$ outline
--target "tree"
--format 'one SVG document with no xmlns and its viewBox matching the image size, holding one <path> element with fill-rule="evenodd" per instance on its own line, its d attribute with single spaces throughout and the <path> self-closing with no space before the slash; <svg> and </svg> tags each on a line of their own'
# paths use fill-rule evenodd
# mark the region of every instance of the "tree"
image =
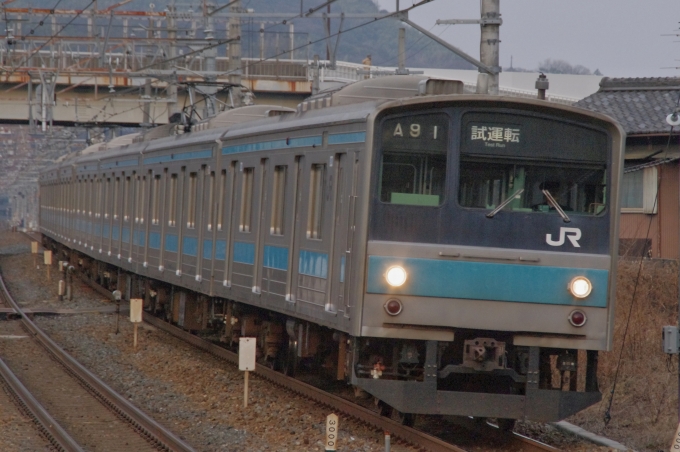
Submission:
<svg viewBox="0 0 680 452">
<path fill-rule="evenodd" d="M 581 65 L 577 65 L 573 66 L 569 63 L 563 60 L 557 60 L 547 59 L 539 64 L 538 72 L 557 74 L 567 74 L 586 75 L 590 75 L 591 71 L 587 68 Z"/>
</svg>

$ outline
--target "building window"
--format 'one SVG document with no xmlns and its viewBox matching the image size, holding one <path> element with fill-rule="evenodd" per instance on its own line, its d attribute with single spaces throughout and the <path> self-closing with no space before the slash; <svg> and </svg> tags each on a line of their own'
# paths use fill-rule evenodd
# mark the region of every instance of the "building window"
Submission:
<svg viewBox="0 0 680 452">
<path fill-rule="evenodd" d="M 284 213 L 286 174 L 287 166 L 276 166 L 274 170 L 273 190 L 272 199 L 272 209 L 271 216 L 270 233 L 273 235 L 283 235 Z"/>
<path fill-rule="evenodd" d="M 658 187 L 657 171 L 657 167 L 649 167 L 634 171 L 624 173 L 621 186 L 621 213 L 635 213 L 656 214 L 658 209 L 657 191 Z"/>
</svg>

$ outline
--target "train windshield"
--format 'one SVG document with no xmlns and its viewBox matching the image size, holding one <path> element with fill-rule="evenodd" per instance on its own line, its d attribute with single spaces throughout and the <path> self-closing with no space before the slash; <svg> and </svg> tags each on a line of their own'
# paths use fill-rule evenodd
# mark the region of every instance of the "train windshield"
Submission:
<svg viewBox="0 0 680 452">
<path fill-rule="evenodd" d="M 604 211 L 606 204 L 606 192 L 607 138 L 604 133 L 572 124 L 527 116 L 518 116 L 500 113 L 483 113 L 475 112 L 464 115 L 461 140 L 459 202 L 462 207 L 481 208 L 496 212 L 500 210 L 567 215 L 598 215 Z"/>
<path fill-rule="evenodd" d="M 448 116 L 444 114 L 425 114 L 389 119 L 383 123 L 383 147 L 380 176 L 380 200 L 385 203 L 406 205 L 437 206 L 441 205 L 445 199 L 448 132 Z"/>
</svg>

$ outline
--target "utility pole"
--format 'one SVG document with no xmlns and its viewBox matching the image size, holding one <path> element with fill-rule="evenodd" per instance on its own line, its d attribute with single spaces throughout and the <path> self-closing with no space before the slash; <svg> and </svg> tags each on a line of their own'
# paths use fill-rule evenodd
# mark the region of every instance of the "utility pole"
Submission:
<svg viewBox="0 0 680 452">
<path fill-rule="evenodd" d="M 167 17 L 167 26 L 169 42 L 169 58 L 171 61 L 170 65 L 173 65 L 174 59 L 177 55 L 176 41 L 177 37 L 177 28 L 175 15 L 176 13 L 176 9 L 175 0 L 172 0 L 168 8 L 169 13 Z M 167 89 L 168 105 L 168 118 L 179 111 L 177 104 L 177 77 L 175 75 L 168 85 Z"/>
<path fill-rule="evenodd" d="M 500 25 L 498 21 L 500 18 L 500 8 L 499 4 L 500 0 L 481 0 L 481 17 L 480 26 L 481 30 L 480 43 L 480 62 L 495 70 L 495 74 L 489 74 L 481 72 L 478 74 L 477 93 L 483 94 L 486 93 L 494 95 L 498 95 L 499 91 L 499 74 L 500 70 L 499 61 L 499 42 L 500 44 L 499 31 Z"/>
<path fill-rule="evenodd" d="M 405 65 L 405 30 L 404 26 L 399 28 L 398 43 L 398 68 L 396 72 L 398 74 L 405 74 L 407 73 Z"/>
<path fill-rule="evenodd" d="M 241 43 L 240 38 L 241 34 L 240 17 L 235 15 L 230 15 L 228 23 L 228 39 L 230 40 L 228 48 L 228 59 L 229 82 L 231 85 L 231 95 L 233 108 L 242 106 L 241 83 L 242 66 L 241 61 Z M 241 0 L 234 0 L 229 10 L 233 13 L 241 13 Z"/>
<path fill-rule="evenodd" d="M 402 18 L 401 20 L 445 47 L 465 60 L 479 68 L 476 93 L 498 95 L 499 89 L 499 74 L 501 70 L 499 63 L 499 29 L 502 24 L 499 4 L 500 0 L 481 0 L 481 19 L 463 19 L 437 20 L 436 25 L 471 24 L 480 24 L 481 29 L 480 44 L 480 61 L 476 59 L 407 19 Z"/>
</svg>

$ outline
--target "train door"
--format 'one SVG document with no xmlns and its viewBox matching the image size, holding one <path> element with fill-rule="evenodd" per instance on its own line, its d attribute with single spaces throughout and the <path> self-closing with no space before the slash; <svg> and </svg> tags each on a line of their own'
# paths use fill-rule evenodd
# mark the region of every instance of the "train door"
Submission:
<svg viewBox="0 0 680 452">
<path fill-rule="evenodd" d="M 168 171 L 165 169 L 159 172 L 153 171 L 149 171 L 150 185 L 150 209 L 148 209 L 147 230 L 147 238 L 143 265 L 152 268 L 159 268 L 162 264 L 162 237 L 166 227 L 167 221 L 165 217 L 165 213 L 167 209 L 166 205 L 167 201 L 165 196 L 167 192 Z"/>
<path fill-rule="evenodd" d="M 166 179 L 165 214 L 163 233 L 162 254 L 162 266 L 165 270 L 176 274 L 179 269 L 177 265 L 179 253 L 179 246 L 181 227 L 182 209 L 183 189 L 184 183 L 185 167 L 180 169 L 174 168 L 169 168 Z"/>
<path fill-rule="evenodd" d="M 186 166 L 184 173 L 184 192 L 182 197 L 183 211 L 181 229 L 181 247 L 179 259 L 179 267 L 181 274 L 193 280 L 200 280 L 199 268 L 198 268 L 200 245 L 199 247 L 202 211 L 203 176 L 208 166 L 197 163 L 193 163 Z"/>
<path fill-rule="evenodd" d="M 326 310 L 334 312 L 344 312 L 345 316 L 349 316 L 346 306 L 345 284 L 348 278 L 348 268 L 351 263 L 350 252 L 353 230 L 353 217 L 351 209 L 354 204 L 353 199 L 354 165 L 354 153 L 340 153 L 335 155 L 333 172 L 336 182 L 334 187 L 332 236 L 333 240 L 330 264 L 330 278 L 331 284 Z"/>
<path fill-rule="evenodd" d="M 350 318 L 353 304 L 352 296 L 353 282 L 353 271 L 356 258 L 355 246 L 356 218 L 357 202 L 358 198 L 357 189 L 359 178 L 359 152 L 350 152 L 345 166 L 347 169 L 347 210 L 345 234 L 346 238 L 345 243 L 344 259 L 343 263 L 344 265 L 341 278 L 342 282 L 342 300 L 344 315 L 346 318 Z M 351 173 L 349 169 L 351 166 Z"/>
<path fill-rule="evenodd" d="M 200 264 L 199 273 L 203 291 L 212 294 L 213 286 L 213 268 L 214 244 L 216 237 L 217 221 L 219 190 L 218 184 L 219 180 L 218 175 L 213 168 L 207 167 L 204 172 L 204 180 L 203 184 L 204 188 L 202 199 L 202 208 L 204 213 L 201 217 L 204 221 L 200 227 L 201 239 L 199 252 L 201 256 L 199 260 Z"/>
<path fill-rule="evenodd" d="M 252 299 L 253 292 L 259 295 L 261 289 L 257 285 L 257 266 L 256 257 L 257 233 L 260 220 L 260 206 L 266 161 L 251 157 L 238 161 L 235 182 L 235 193 L 231 219 L 231 235 L 232 239 L 229 274 L 232 294 L 245 299 Z"/>
<path fill-rule="evenodd" d="M 226 296 L 226 292 L 231 285 L 230 273 L 231 267 L 229 258 L 232 240 L 233 226 L 234 222 L 233 220 L 235 192 L 237 161 L 224 162 L 223 166 L 217 176 L 217 198 L 214 241 L 213 252 L 214 256 L 213 263 L 213 278 L 219 283 L 215 287 L 218 292 L 222 292 Z"/>
<path fill-rule="evenodd" d="M 122 186 L 122 215 L 121 234 L 120 247 L 118 253 L 118 258 L 130 263 L 132 256 L 132 237 L 134 226 L 133 212 L 134 210 L 134 188 L 136 177 L 136 171 L 128 174 L 123 173 Z"/>
<path fill-rule="evenodd" d="M 263 304 L 272 307 L 282 307 L 289 292 L 290 259 L 293 234 L 293 223 L 295 208 L 295 192 L 294 187 L 297 169 L 296 160 L 292 155 L 277 155 L 270 158 L 268 162 L 267 172 L 269 176 L 265 180 L 262 215 L 263 220 L 260 229 L 260 252 L 261 270 L 258 281 L 263 295 Z"/>
<path fill-rule="evenodd" d="M 308 153 L 301 161 L 302 180 L 298 192 L 298 200 L 299 206 L 296 233 L 296 246 L 293 270 L 295 274 L 293 292 L 297 312 L 320 318 L 320 313 L 328 308 L 329 271 L 329 256 L 331 239 L 332 195 L 333 179 L 331 169 L 332 161 L 327 153 Z"/>
</svg>

